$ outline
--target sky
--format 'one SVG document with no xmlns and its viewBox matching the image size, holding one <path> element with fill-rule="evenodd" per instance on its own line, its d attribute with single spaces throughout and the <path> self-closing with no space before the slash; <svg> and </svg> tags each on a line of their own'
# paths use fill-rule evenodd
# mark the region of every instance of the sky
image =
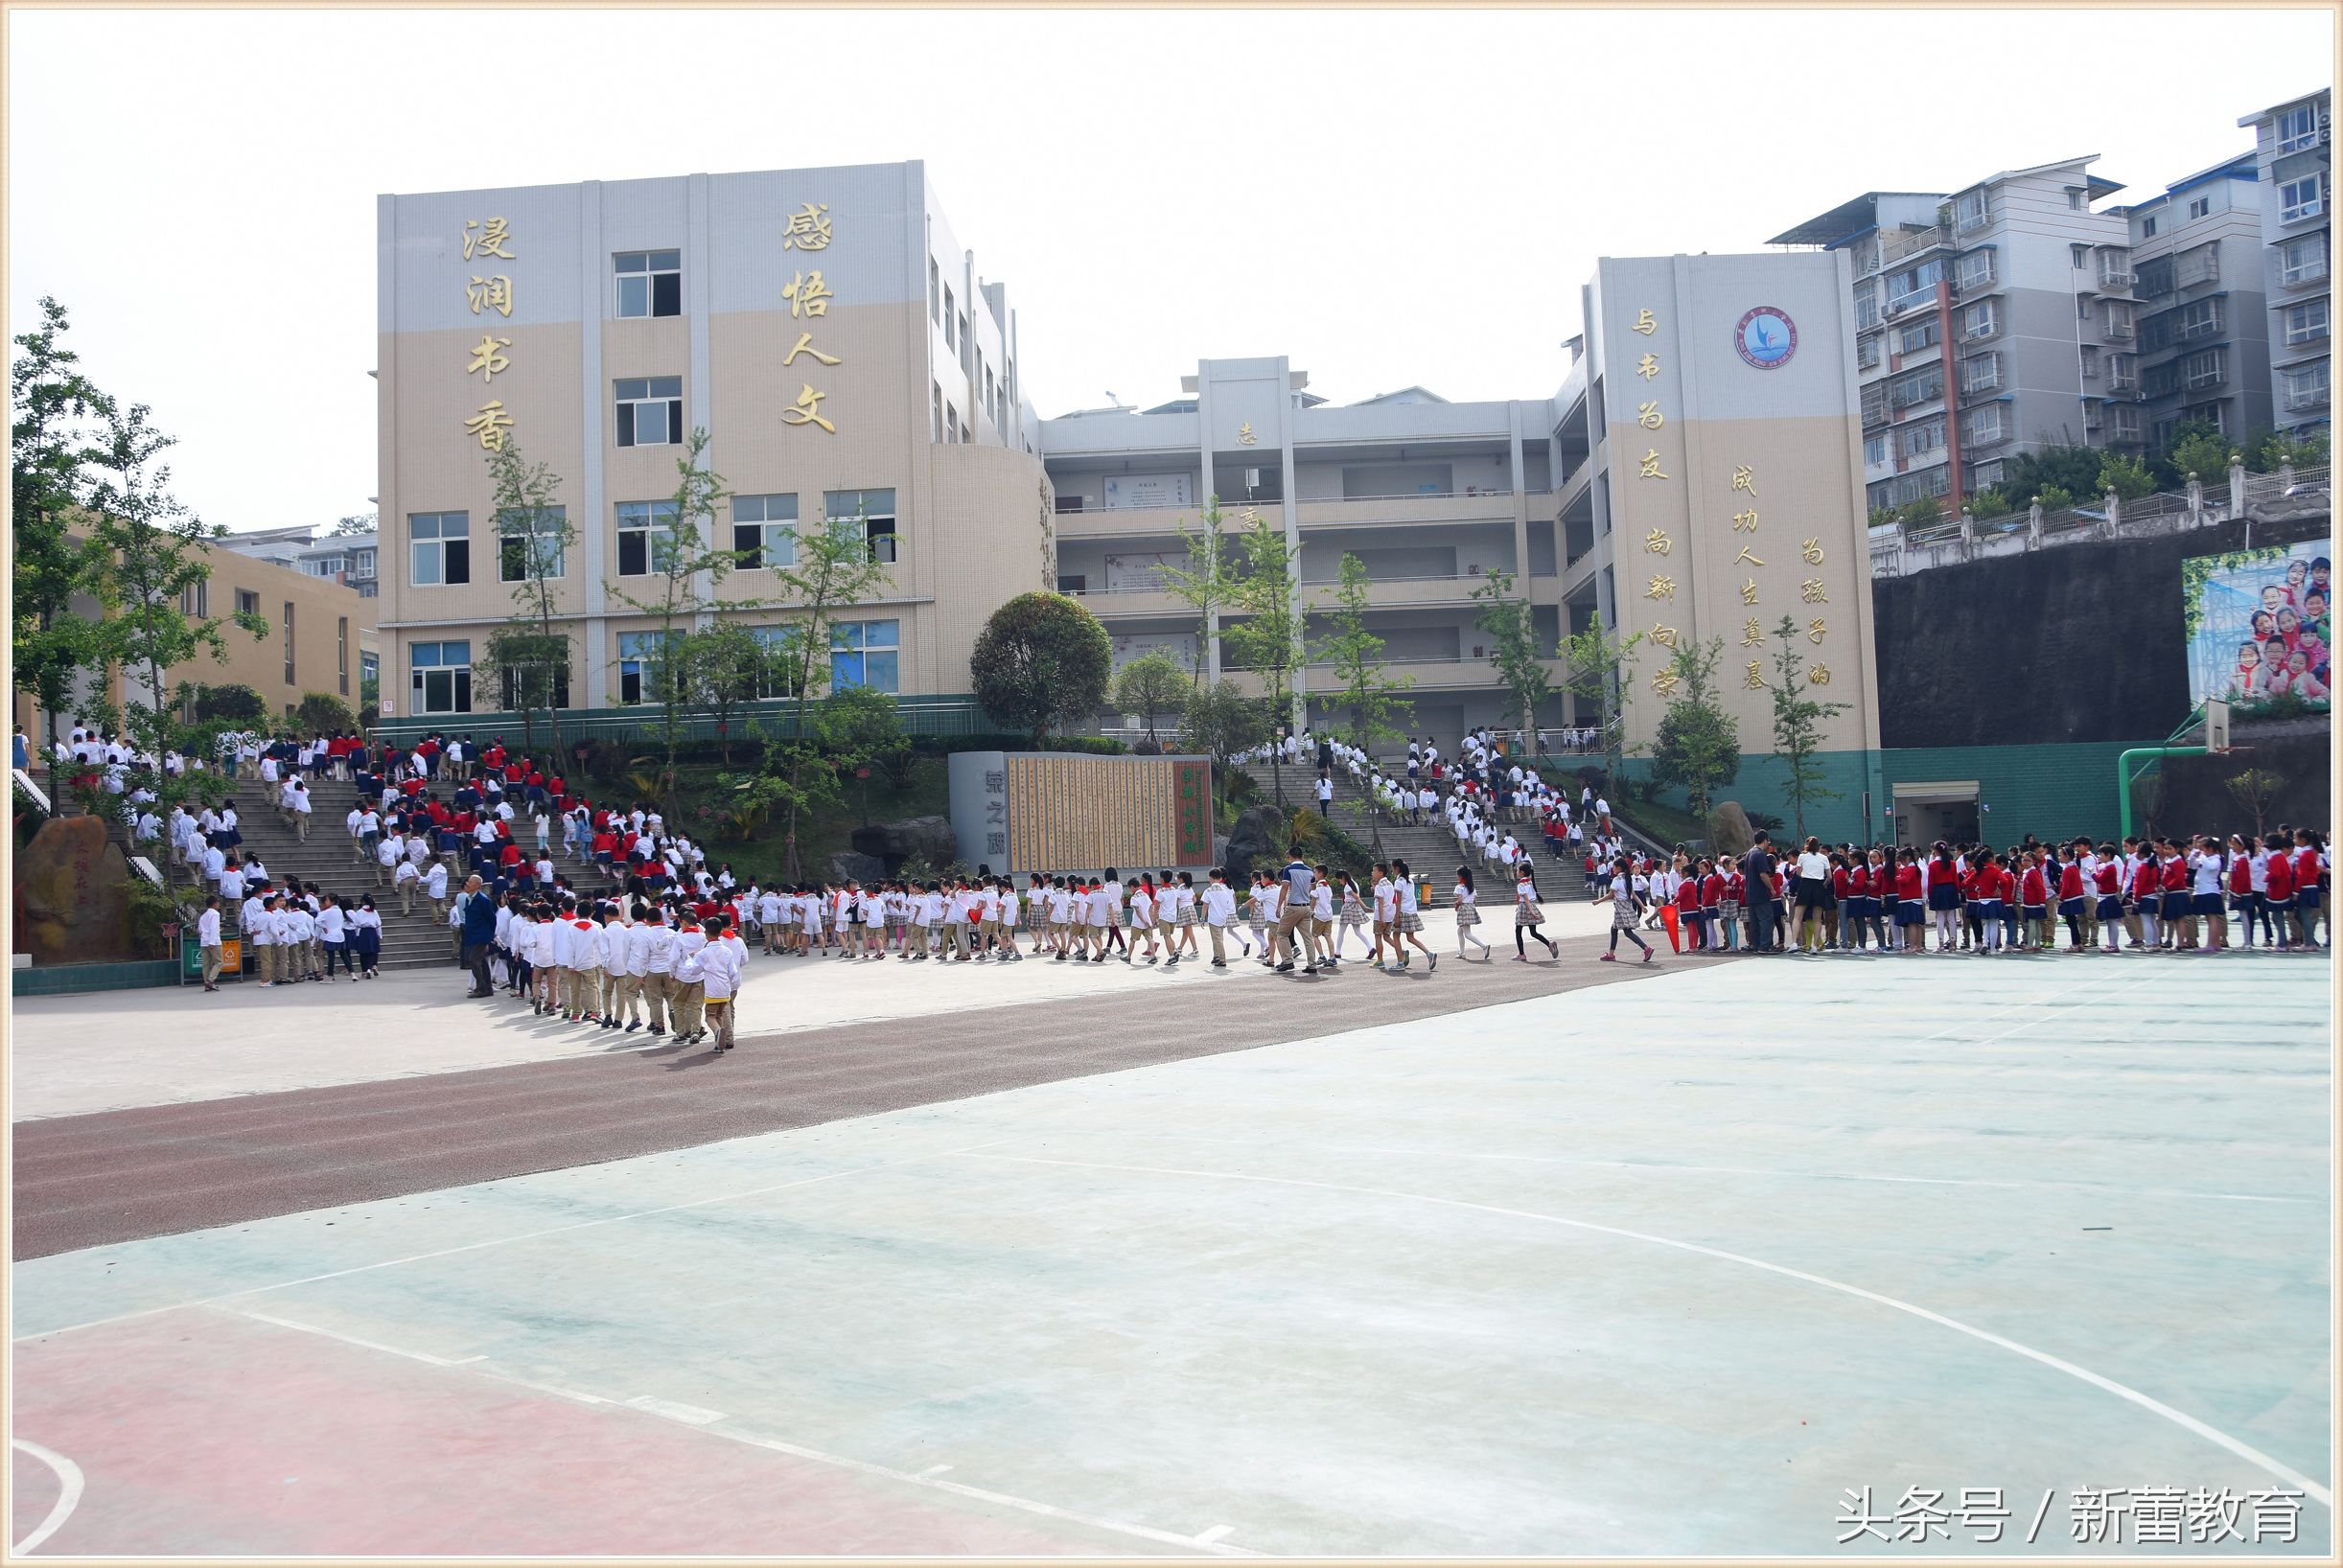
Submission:
<svg viewBox="0 0 2343 1568">
<path fill-rule="evenodd" d="M 2090 152 L 2129 201 L 2253 146 L 2237 118 L 2330 83 L 2334 42 L 2328 11 L 2184 10 L 1097 12 L 13 11 L 9 12 L 9 334 L 22 333 L 44 293 L 67 305 L 86 371 L 174 436 L 174 489 L 206 520 L 242 532 L 362 513 L 376 492 L 374 199 L 377 194 L 924 159 L 956 232 L 1019 313 L 1023 386 L 1039 413 L 1171 399 L 1199 357 L 1285 355 L 1336 403 L 1420 383 L 1451 400 L 1547 397 L 1563 380 L 1582 286 L 1599 256 L 1742 251 L 1867 189 L 1951 191 L 1996 172 Z"/>
</svg>

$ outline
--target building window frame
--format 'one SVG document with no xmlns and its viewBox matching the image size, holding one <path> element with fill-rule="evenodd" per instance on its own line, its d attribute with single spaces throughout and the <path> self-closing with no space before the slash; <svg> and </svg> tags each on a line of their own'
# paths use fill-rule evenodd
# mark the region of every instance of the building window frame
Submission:
<svg viewBox="0 0 2343 1568">
<path fill-rule="evenodd" d="M 2290 287 L 2324 281 L 2330 272 L 2329 235 L 2325 230 L 2294 237 L 2282 242 L 2279 246 L 2279 280 L 2282 286 Z M 2298 249 L 2309 259 L 2295 260 Z"/>
<path fill-rule="evenodd" d="M 410 712 L 417 715 L 431 713 L 467 713 L 472 711 L 472 680 L 469 639 L 408 643 L 410 677 Z"/>
<path fill-rule="evenodd" d="M 674 538 L 679 516 L 674 500 L 615 502 L 615 520 L 616 535 L 616 574 L 625 578 L 660 575 L 667 569 L 664 556 L 675 548 Z"/>
<path fill-rule="evenodd" d="M 2276 153 L 2282 155 L 2305 150 L 2316 145 L 2319 117 L 2315 102 L 2307 102 L 2279 111 L 2272 116 L 2272 129 Z"/>
<path fill-rule="evenodd" d="M 2284 342 L 2290 348 L 2330 337 L 2330 300 L 2322 296 L 2303 303 L 2285 308 L 2284 321 Z"/>
<path fill-rule="evenodd" d="M 2331 359 L 2322 357 L 2302 365 L 2285 367 L 2279 372 L 2281 404 L 2284 412 L 2292 414 L 2329 407 L 2331 403 Z"/>
<path fill-rule="evenodd" d="M 2280 218 L 2281 223 L 2291 223 L 2323 215 L 2327 210 L 2328 175 L 2325 172 L 2315 172 L 2279 185 Z"/>
<path fill-rule="evenodd" d="M 833 690 L 861 685 L 887 694 L 898 694 L 900 686 L 901 622 L 897 619 L 858 621 L 834 621 L 831 625 L 831 681 Z"/>
<path fill-rule="evenodd" d="M 470 542 L 468 511 L 408 514 L 407 520 L 410 542 L 410 586 L 425 587 L 463 586 L 469 584 Z"/>
<path fill-rule="evenodd" d="M 336 651 L 337 655 L 337 682 L 339 695 L 346 698 L 350 692 L 349 649 L 349 619 L 345 616 L 337 618 Z"/>
<path fill-rule="evenodd" d="M 893 565 L 897 561 L 899 545 L 895 491 L 891 488 L 824 492 L 824 517 L 833 532 L 859 523 L 863 542 L 872 565 Z"/>
<path fill-rule="evenodd" d="M 657 700 L 645 694 L 655 687 L 662 661 L 661 631 L 654 630 L 617 633 L 618 688 L 615 701 L 622 705 L 634 705 Z M 665 634 L 665 647 L 670 650 L 683 634 Z"/>
<path fill-rule="evenodd" d="M 616 445 L 621 448 L 684 444 L 684 422 L 683 377 L 676 376 L 615 379 L 613 385 L 616 426 Z"/>
<path fill-rule="evenodd" d="M 732 548 L 740 570 L 772 570 L 795 567 L 799 498 L 795 492 L 732 496 Z"/>
<path fill-rule="evenodd" d="M 614 316 L 622 319 L 673 317 L 682 315 L 682 273 L 680 249 L 614 253 Z"/>
<path fill-rule="evenodd" d="M 526 509 L 512 509 L 514 518 L 524 510 L 531 514 L 526 530 L 515 531 L 508 526 L 508 515 L 499 515 L 497 520 L 498 566 L 499 581 L 503 584 L 522 583 L 539 574 L 547 580 L 560 580 L 566 577 L 566 551 L 561 535 L 567 530 L 566 506 L 556 505 Z M 541 573 L 530 572 L 528 556 L 533 549 L 544 568 Z"/>
</svg>

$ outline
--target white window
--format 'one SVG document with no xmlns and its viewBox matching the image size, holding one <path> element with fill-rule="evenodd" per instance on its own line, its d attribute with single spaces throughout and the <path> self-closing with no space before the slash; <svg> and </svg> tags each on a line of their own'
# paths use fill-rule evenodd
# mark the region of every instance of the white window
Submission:
<svg viewBox="0 0 2343 1568">
<path fill-rule="evenodd" d="M 2311 174 L 2297 180 L 2283 183 L 2280 187 L 2282 221 L 2289 222 L 2319 215 L 2325 211 L 2325 175 Z"/>
<path fill-rule="evenodd" d="M 932 320 L 940 321 L 941 315 L 940 270 L 938 262 L 931 257 L 929 270 L 929 290 L 931 313 Z"/>
<path fill-rule="evenodd" d="M 2209 196 L 2192 199 L 2188 206 L 2188 217 L 2192 219 L 2205 217 L 2210 213 L 2212 204 Z"/>
<path fill-rule="evenodd" d="M 240 588 L 235 590 L 236 611 L 239 615 L 249 614 L 257 614 L 259 611 L 259 596 L 257 591 Z"/>
<path fill-rule="evenodd" d="M 2286 412 L 2293 413 L 2328 406 L 2331 393 L 2331 361 L 2322 359 L 2312 363 L 2283 370 L 2280 376 L 2283 409 Z"/>
<path fill-rule="evenodd" d="M 412 711 L 419 713 L 472 711 L 472 685 L 468 640 L 409 643 L 410 681 Z"/>
<path fill-rule="evenodd" d="M 1876 333 L 1867 333 L 1858 337 L 1858 368 L 1871 368 L 1878 365 L 1881 357 L 1880 347 L 1880 334 Z"/>
<path fill-rule="evenodd" d="M 2328 337 L 2330 302 L 2322 298 L 2286 309 L 2285 316 L 2285 341 L 2290 347 Z"/>
<path fill-rule="evenodd" d="M 208 617 L 208 578 L 199 578 L 181 590 L 180 603 L 182 613 L 201 618 Z"/>
<path fill-rule="evenodd" d="M 2109 354 L 2106 358 L 2110 390 L 2119 392 L 2136 389 L 2138 382 L 2137 356 L 2126 354 Z"/>
<path fill-rule="evenodd" d="M 1878 325 L 1880 317 L 1877 287 L 1875 283 L 1867 282 L 1857 288 L 1855 295 L 1856 323 L 1859 330 L 1867 329 Z"/>
<path fill-rule="evenodd" d="M 1994 353 L 1969 357 L 1961 361 L 1963 394 L 1972 394 L 1998 389 L 2000 385 L 1999 369 L 2000 357 Z"/>
<path fill-rule="evenodd" d="M 1936 344 L 1938 340 L 1938 322 L 1933 315 L 1920 321 L 1899 328 L 1896 333 L 1898 355 L 1907 355 Z"/>
<path fill-rule="evenodd" d="M 2124 443 L 2138 443 L 2141 438 L 2141 412 L 2137 406 L 2126 404 L 2116 404 L 2111 411 L 2111 436 L 2114 441 Z"/>
<path fill-rule="evenodd" d="M 1911 407 L 1922 403 L 1942 398 L 1944 390 L 1944 375 L 1942 364 L 1933 364 L 1899 378 L 1891 383 L 1891 400 L 1896 408 Z"/>
<path fill-rule="evenodd" d="M 555 506 L 532 509 L 517 509 L 498 515 L 499 580 L 505 583 L 528 582 L 534 575 L 555 580 L 565 576 L 563 535 L 566 529 L 566 507 Z M 529 556 L 533 548 L 539 565 L 533 572 Z"/>
<path fill-rule="evenodd" d="M 878 620 L 858 622 L 834 622 L 831 629 L 831 680 L 833 688 L 864 686 L 889 694 L 899 691 L 899 620 Z"/>
<path fill-rule="evenodd" d="M 1991 284 L 1995 278 L 1994 251 L 1988 247 L 1965 253 L 1958 259 L 1955 279 L 1957 287 L 1964 290 Z"/>
<path fill-rule="evenodd" d="M 618 447 L 628 447 L 684 443 L 681 376 L 617 380 L 615 384 Z"/>
<path fill-rule="evenodd" d="M 2142 234 L 2143 239 L 2155 237 L 2158 232 L 2158 217 L 2150 215 L 2143 219 Z"/>
<path fill-rule="evenodd" d="M 794 493 L 732 496 L 732 547 L 742 570 L 794 567 L 798 496 Z"/>
<path fill-rule="evenodd" d="M 955 324 L 956 318 L 955 298 L 950 286 L 944 286 L 942 292 L 942 329 L 947 349 L 956 348 Z"/>
<path fill-rule="evenodd" d="M 1996 402 L 1969 411 L 1962 416 L 1962 436 L 1964 447 L 1974 447 L 1992 444 L 2007 439 L 2004 405 Z"/>
<path fill-rule="evenodd" d="M 418 587 L 467 584 L 469 580 L 468 512 L 409 514 L 411 582 Z"/>
<path fill-rule="evenodd" d="M 2066 196 L 2071 210 L 2087 210 L 2088 195 L 2087 188 L 2067 187 Z"/>
<path fill-rule="evenodd" d="M 2312 147 L 2316 142 L 2317 117 L 2315 104 L 2305 104 L 2285 110 L 2272 118 L 2277 153 L 2284 154 Z"/>
<path fill-rule="evenodd" d="M 1972 340 L 1994 336 L 1998 331 L 1997 303 L 1992 300 L 1984 300 L 1965 306 L 1962 312 L 1962 328 L 1964 336 Z"/>
<path fill-rule="evenodd" d="M 1866 437 L 1864 447 L 1866 467 L 1872 468 L 1883 466 L 1888 460 L 1887 438 L 1884 433 Z"/>
<path fill-rule="evenodd" d="M 631 704 L 655 700 L 662 665 L 661 632 L 619 633 L 618 639 L 619 703 Z"/>
<path fill-rule="evenodd" d="M 2228 404 L 2215 401 L 2192 405 L 2184 404 L 2179 411 L 2180 422 L 2184 424 L 2194 422 L 2211 425 L 2219 433 L 2228 434 Z"/>
<path fill-rule="evenodd" d="M 940 383 L 932 382 L 931 415 L 932 419 L 932 441 L 940 445 L 945 441 L 943 395 Z"/>
<path fill-rule="evenodd" d="M 2281 265 L 2280 279 L 2282 285 L 2292 286 L 2323 280 L 2328 274 L 2328 236 L 2323 232 L 2301 236 L 2285 242 L 2279 247 Z"/>
<path fill-rule="evenodd" d="M 1962 194 L 1955 201 L 1956 231 L 1965 233 L 1983 226 L 1990 220 L 1991 213 L 1986 192 L 1980 190 Z"/>
<path fill-rule="evenodd" d="M 1934 295 L 1937 284 L 1943 276 L 1943 264 L 1940 259 L 1926 262 L 1917 266 L 1891 275 L 1889 282 L 1889 305 L 1891 310 L 1899 310 Z"/>
<path fill-rule="evenodd" d="M 2212 348 L 2183 357 L 2178 362 L 2180 382 L 2184 390 L 2198 390 L 2222 384 L 2224 380 L 2225 349 Z"/>
<path fill-rule="evenodd" d="M 2108 247 L 2100 251 L 2099 260 L 2099 273 L 2102 284 L 2109 286 L 2126 286 L 2134 281 L 2131 254 L 2127 248 Z"/>
<path fill-rule="evenodd" d="M 1998 486 L 2003 482 L 2007 468 L 2006 459 L 1996 459 L 1989 462 L 1973 465 L 1970 471 L 1971 479 L 1969 488 L 1973 492 Z"/>
<path fill-rule="evenodd" d="M 2076 269 L 2087 268 L 2090 260 L 2091 246 L 2085 242 L 2071 242 L 2070 247 L 2070 266 Z"/>
<path fill-rule="evenodd" d="M 2129 340 L 2134 335 L 2133 308 L 2128 302 L 2106 301 L 2103 317 L 2103 335 L 2111 339 Z"/>
<path fill-rule="evenodd" d="M 824 516 L 833 531 L 851 531 L 858 525 L 873 564 L 893 564 L 896 559 L 895 491 L 887 489 L 824 492 Z"/>
<path fill-rule="evenodd" d="M 2175 343 L 2217 334 L 2223 328 L 2223 301 L 2217 297 L 2190 303 L 2172 313 L 2171 338 Z"/>
<path fill-rule="evenodd" d="M 674 501 L 622 502 L 616 505 L 619 576 L 646 576 L 666 571 L 674 545 L 674 527 L 678 513 Z"/>
<path fill-rule="evenodd" d="M 1900 428 L 1897 433 L 1900 454 L 1907 459 L 1941 449 L 1944 441 L 1944 422 L 1941 416 Z"/>
<path fill-rule="evenodd" d="M 621 318 L 676 316 L 681 314 L 680 250 L 617 253 L 614 259 L 615 281 L 615 314 Z"/>
</svg>

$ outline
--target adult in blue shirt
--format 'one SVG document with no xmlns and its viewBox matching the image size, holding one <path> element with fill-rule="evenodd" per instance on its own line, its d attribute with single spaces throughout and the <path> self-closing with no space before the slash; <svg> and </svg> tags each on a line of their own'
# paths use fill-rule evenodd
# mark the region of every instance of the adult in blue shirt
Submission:
<svg viewBox="0 0 2343 1568">
<path fill-rule="evenodd" d="M 484 889 L 481 878 L 476 874 L 470 877 L 461 895 L 464 966 L 472 973 L 473 988 L 465 994 L 470 998 L 493 999 L 496 994 L 489 973 L 489 956 L 496 930 L 496 903 Z"/>
</svg>

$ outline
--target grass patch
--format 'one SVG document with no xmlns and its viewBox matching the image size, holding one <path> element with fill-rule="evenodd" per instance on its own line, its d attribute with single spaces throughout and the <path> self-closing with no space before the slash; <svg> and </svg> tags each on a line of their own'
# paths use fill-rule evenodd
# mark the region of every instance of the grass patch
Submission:
<svg viewBox="0 0 2343 1568">
<path fill-rule="evenodd" d="M 1619 802 L 1613 802 L 1613 814 L 1666 845 L 1704 841 L 1707 838 L 1707 823 L 1687 811 L 1659 802 L 1631 799 L 1622 810 Z"/>
<path fill-rule="evenodd" d="M 866 821 L 877 824 L 916 816 L 949 816 L 948 764 L 943 757 L 920 757 L 914 767 L 911 788 L 897 791 L 879 769 L 867 780 L 847 779 L 844 802 L 800 822 L 800 866 L 806 879 L 828 878 L 831 854 L 851 849 L 851 834 Z M 679 801 L 672 821 L 705 846 L 711 868 L 729 862 L 741 882 L 778 880 L 783 874 L 786 856 L 785 822 L 775 819 L 745 842 L 729 837 L 731 827 L 723 815 L 729 801 L 714 778 L 726 769 L 711 763 L 679 763 Z"/>
</svg>

